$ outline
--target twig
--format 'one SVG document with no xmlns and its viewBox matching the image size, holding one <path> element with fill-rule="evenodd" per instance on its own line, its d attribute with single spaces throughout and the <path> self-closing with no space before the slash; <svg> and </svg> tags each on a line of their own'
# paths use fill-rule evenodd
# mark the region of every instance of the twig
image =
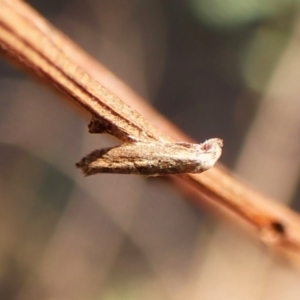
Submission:
<svg viewBox="0 0 300 300">
<path fill-rule="evenodd" d="M 40 76 L 56 87 L 86 111 L 105 124 L 105 128 L 99 129 L 114 135 L 123 141 L 141 140 L 146 141 L 174 141 L 170 136 L 180 140 L 190 140 L 171 124 L 146 104 L 127 87 L 102 66 L 96 62 L 80 49 L 71 41 L 55 29 L 26 4 L 17 0 L 0 0 L 0 51 L 12 60 L 36 75 Z M 195 195 L 197 199 L 206 200 L 207 204 L 233 217 L 235 221 L 241 221 L 256 230 L 257 236 L 260 239 L 272 249 L 283 254 L 294 262 L 300 265 L 300 216 L 288 208 L 271 201 L 248 188 L 234 178 L 220 165 L 201 175 L 189 174 L 182 176 L 169 176 L 186 192 Z M 169 134 L 168 135 L 159 130 L 138 113 L 119 99 L 116 95 L 121 96 L 122 100 L 139 111 L 152 122 Z M 115 95 L 98 83 L 96 79 L 115 92 Z"/>
</svg>

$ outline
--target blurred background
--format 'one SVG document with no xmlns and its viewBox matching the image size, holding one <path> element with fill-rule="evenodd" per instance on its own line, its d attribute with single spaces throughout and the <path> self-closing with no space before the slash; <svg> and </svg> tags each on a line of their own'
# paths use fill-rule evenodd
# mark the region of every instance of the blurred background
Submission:
<svg viewBox="0 0 300 300">
<path fill-rule="evenodd" d="M 90 135 L 87 130 L 88 121 L 64 103 L 58 95 L 1 60 L 0 71 L 0 299 L 95 300 L 149 299 L 153 300 L 212 299 L 248 300 L 259 299 L 300 299 L 299 272 L 270 255 L 263 246 L 232 226 L 196 206 L 165 181 L 161 179 L 119 175 L 100 175 L 84 178 L 74 165 L 80 158 L 94 149 L 114 145 L 116 141 L 105 135 Z M 194 139 L 201 142 L 208 138 L 217 137 L 224 139 L 225 145 L 221 161 L 247 184 L 273 198 L 286 204 L 299 211 L 300 121 L 300 0 L 185 0 L 72 0 L 33 0 L 27 2 L 118 76 L 133 89 Z"/>
</svg>

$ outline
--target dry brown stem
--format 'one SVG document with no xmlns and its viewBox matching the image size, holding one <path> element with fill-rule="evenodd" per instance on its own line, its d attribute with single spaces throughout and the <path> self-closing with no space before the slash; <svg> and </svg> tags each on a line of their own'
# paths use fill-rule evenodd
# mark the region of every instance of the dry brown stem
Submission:
<svg viewBox="0 0 300 300">
<path fill-rule="evenodd" d="M 102 66 L 87 55 L 71 41 L 52 26 L 26 4 L 17 0 L 0 0 L 0 51 L 12 60 L 57 88 L 75 102 L 83 109 L 101 121 L 106 126 L 96 130 L 107 132 L 124 141 L 128 141 L 137 139 L 147 141 L 151 140 L 166 141 L 178 140 L 183 141 L 191 141 L 183 133 L 156 112 L 112 74 Z M 197 200 L 202 201 L 221 212 L 231 216 L 234 221 L 249 225 L 259 238 L 273 250 L 279 252 L 292 259 L 293 262 L 299 264 L 300 260 L 300 220 L 299 215 L 289 209 L 274 202 L 251 190 L 233 177 L 220 165 L 203 174 L 199 175 L 170 176 L 185 192 L 195 195 Z M 100 81 L 106 88 L 97 82 Z M 122 98 L 122 102 L 118 97 Z M 158 126 L 162 131 L 158 130 Z"/>
</svg>

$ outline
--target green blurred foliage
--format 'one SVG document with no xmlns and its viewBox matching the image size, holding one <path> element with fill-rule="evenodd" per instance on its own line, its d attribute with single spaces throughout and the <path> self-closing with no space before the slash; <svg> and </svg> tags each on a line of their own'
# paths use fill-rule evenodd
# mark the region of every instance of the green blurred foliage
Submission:
<svg viewBox="0 0 300 300">
<path fill-rule="evenodd" d="M 198 19 L 209 27 L 217 29 L 234 29 L 242 27 L 254 22 L 261 21 L 265 19 L 290 10 L 300 3 L 300 0 L 264 0 L 266 1 L 258 0 L 189 0 L 194 13 Z"/>
<path fill-rule="evenodd" d="M 190 0 L 192 12 L 200 23 L 206 26 L 209 30 L 226 33 L 230 35 L 235 35 L 235 33 L 244 33 L 247 37 L 244 41 L 243 45 L 237 51 L 240 73 L 246 88 L 256 93 L 261 94 L 263 93 L 284 50 L 290 39 L 294 25 L 295 17 L 299 7 L 300 0 L 270 0 L 266 1 L 256 0 Z M 252 34 L 248 34 L 251 27 L 252 29 Z"/>
<path fill-rule="evenodd" d="M 241 59 L 241 70 L 246 86 L 253 91 L 260 93 L 263 93 L 273 73 L 288 42 L 291 35 L 291 29 L 286 30 L 279 26 L 271 26 L 263 26 L 257 30 L 247 47 L 246 47 Z"/>
</svg>

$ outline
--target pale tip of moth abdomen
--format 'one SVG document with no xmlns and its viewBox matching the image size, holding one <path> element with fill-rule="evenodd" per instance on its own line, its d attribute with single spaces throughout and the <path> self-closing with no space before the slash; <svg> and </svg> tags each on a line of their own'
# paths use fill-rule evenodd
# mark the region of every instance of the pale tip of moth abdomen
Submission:
<svg viewBox="0 0 300 300">
<path fill-rule="evenodd" d="M 201 145 L 201 148 L 204 152 L 205 150 L 205 155 L 208 156 L 204 161 L 203 159 L 203 166 L 205 170 L 208 170 L 213 167 L 220 157 L 222 153 L 223 141 L 222 139 L 217 138 L 213 138 L 206 141 Z"/>
</svg>

